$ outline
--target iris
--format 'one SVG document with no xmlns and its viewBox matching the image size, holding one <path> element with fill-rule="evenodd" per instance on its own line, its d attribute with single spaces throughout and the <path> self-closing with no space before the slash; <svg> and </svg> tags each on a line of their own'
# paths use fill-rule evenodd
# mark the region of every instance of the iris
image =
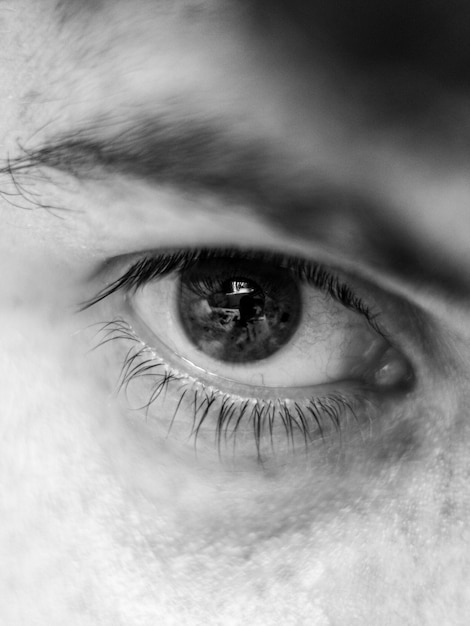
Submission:
<svg viewBox="0 0 470 626">
<path fill-rule="evenodd" d="M 289 342 L 299 325 L 302 312 L 302 300 L 298 283 L 291 271 L 262 262 L 256 264 L 230 260 L 213 259 L 198 262 L 182 274 L 178 302 L 178 311 L 182 326 L 187 336 L 199 350 L 217 360 L 235 363 L 243 363 L 265 359 L 278 351 Z"/>
</svg>

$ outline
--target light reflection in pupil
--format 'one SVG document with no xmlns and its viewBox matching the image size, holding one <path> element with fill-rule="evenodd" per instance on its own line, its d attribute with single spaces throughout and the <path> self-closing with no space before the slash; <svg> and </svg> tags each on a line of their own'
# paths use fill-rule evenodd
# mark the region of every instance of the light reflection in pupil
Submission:
<svg viewBox="0 0 470 626">
<path fill-rule="evenodd" d="M 233 262 L 229 259 L 202 262 L 182 276 L 179 303 L 179 312 L 182 325 L 189 339 L 205 354 L 222 361 L 242 363 L 264 359 L 275 353 L 288 342 L 297 328 L 301 312 L 300 292 L 296 282 L 289 271 L 283 268 L 273 268 L 261 263 L 255 269 L 247 266 L 247 275 L 231 272 Z"/>
<path fill-rule="evenodd" d="M 258 322 L 264 318 L 265 297 L 259 285 L 251 281 L 239 278 L 236 278 L 223 282 L 221 291 L 213 294 L 208 297 L 207 302 L 214 312 L 219 312 L 221 324 L 229 323 L 243 327 L 247 327 L 248 323 L 254 323 Z"/>
</svg>

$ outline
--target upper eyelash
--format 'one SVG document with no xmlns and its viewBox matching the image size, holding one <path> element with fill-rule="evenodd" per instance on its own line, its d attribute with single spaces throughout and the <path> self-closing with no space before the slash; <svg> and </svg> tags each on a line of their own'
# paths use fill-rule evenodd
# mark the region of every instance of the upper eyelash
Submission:
<svg viewBox="0 0 470 626">
<path fill-rule="evenodd" d="M 193 249 L 163 252 L 142 258 L 135 262 L 123 275 L 101 290 L 91 299 L 82 303 L 79 310 L 84 311 L 122 289 L 128 291 L 135 290 L 152 280 L 164 277 L 173 272 L 180 272 L 190 267 L 197 261 L 217 258 L 232 259 L 240 258 L 267 261 L 282 267 L 288 267 L 300 281 L 323 289 L 344 306 L 363 315 L 374 330 L 382 336 L 386 337 L 385 332 L 377 322 L 378 313 L 374 313 L 368 305 L 345 283 L 336 275 L 322 265 L 294 257 L 264 251 L 256 253 L 233 249 L 217 249 Z"/>
</svg>

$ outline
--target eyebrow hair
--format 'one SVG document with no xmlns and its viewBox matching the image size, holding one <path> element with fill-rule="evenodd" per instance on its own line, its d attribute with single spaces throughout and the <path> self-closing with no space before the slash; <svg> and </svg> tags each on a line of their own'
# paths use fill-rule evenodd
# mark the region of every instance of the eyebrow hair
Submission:
<svg viewBox="0 0 470 626">
<path fill-rule="evenodd" d="M 23 156 L 16 160 L 16 169 L 38 166 L 48 167 L 71 174 L 80 179 L 98 179 L 103 175 L 122 174 L 128 177 L 132 176 L 148 182 L 161 184 L 168 183 L 193 190 L 199 187 L 205 190 L 225 190 L 234 193 L 238 190 L 255 192 L 257 186 L 261 185 L 261 170 L 269 158 L 270 150 L 263 142 L 252 138 L 248 142 L 225 130 L 220 123 L 192 118 L 179 120 L 163 114 L 137 120 L 120 131 L 105 132 L 110 121 L 98 120 L 78 130 L 67 133 L 46 141 L 42 147 L 32 150 L 22 148 Z"/>
<path fill-rule="evenodd" d="M 290 184 L 288 173 L 284 177 L 268 167 L 273 158 L 273 147 L 260 140 L 240 137 L 207 120 L 182 119 L 173 120 L 163 115 L 141 120 L 117 133 L 103 135 L 104 119 L 72 132 L 53 138 L 37 149 L 29 150 L 22 148 L 23 153 L 3 168 L 3 174 L 8 173 L 17 185 L 16 176 L 21 172 L 32 175 L 45 167 L 68 174 L 82 181 L 94 180 L 106 184 L 117 174 L 155 186 L 168 185 L 183 192 L 213 194 L 221 199 L 220 210 L 233 210 L 233 206 L 246 206 L 276 229 L 307 241 L 317 242 L 332 250 L 339 250 L 351 258 L 358 258 L 367 266 L 390 274 L 407 283 L 426 283 L 452 294 L 468 298 L 470 280 L 443 259 L 437 260 L 435 251 L 431 257 L 425 242 L 418 241 L 382 206 L 378 207 L 371 198 L 319 177 L 314 185 L 315 171 L 309 172 L 309 187 L 300 189 Z"/>
</svg>

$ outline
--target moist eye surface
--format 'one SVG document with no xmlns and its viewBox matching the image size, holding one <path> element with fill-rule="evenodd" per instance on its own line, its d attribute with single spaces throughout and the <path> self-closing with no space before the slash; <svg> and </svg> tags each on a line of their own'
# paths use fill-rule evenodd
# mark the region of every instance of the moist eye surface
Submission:
<svg viewBox="0 0 470 626">
<path fill-rule="evenodd" d="M 187 337 L 197 348 L 210 357 L 226 362 L 243 363 L 265 359 L 274 354 L 290 341 L 298 327 L 302 312 L 302 302 L 300 290 L 292 272 L 281 267 L 274 267 L 265 262 L 254 263 L 230 259 L 213 259 L 198 262 L 191 268 L 182 273 L 178 298 L 178 314 Z"/>
</svg>

